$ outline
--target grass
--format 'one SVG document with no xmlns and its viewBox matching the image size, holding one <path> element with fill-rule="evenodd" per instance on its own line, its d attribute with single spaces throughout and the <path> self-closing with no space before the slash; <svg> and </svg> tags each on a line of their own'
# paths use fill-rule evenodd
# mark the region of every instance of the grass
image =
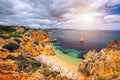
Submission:
<svg viewBox="0 0 120 80">
<path fill-rule="evenodd" d="M 0 30 L 2 30 L 4 34 L 8 34 L 8 36 L 4 36 L 3 34 L 0 34 L 0 37 L 4 39 L 10 39 L 12 37 L 17 38 L 21 38 L 22 36 L 20 35 L 22 35 L 28 31 L 30 29 L 23 26 L 20 27 L 25 29 L 24 30 L 21 34 L 21 32 L 16 32 L 16 29 L 12 28 L 12 26 L 8 26 L 7 28 L 3 26 L 1 28 L 0 26 Z"/>
<path fill-rule="evenodd" d="M 22 33 L 16 32 L 7 31 L 4 33 L 9 35 L 7 36 L 3 36 L 5 35 L 0 34 L 0 37 L 4 39 L 10 39 L 12 37 L 19 38 L 23 37 L 19 35 Z"/>
<path fill-rule="evenodd" d="M 19 60 L 18 62 L 17 60 L 18 67 L 18 71 L 23 71 L 27 73 L 30 72 L 35 72 L 41 65 L 41 63 L 37 61 L 33 60 Z"/>
<path fill-rule="evenodd" d="M 30 59 L 27 59 L 23 56 L 21 55 L 17 57 L 16 60 L 17 60 L 16 64 L 18 64 L 18 71 L 23 71 L 27 73 L 30 72 L 35 72 L 41 65 L 42 64 L 38 61 Z"/>
<path fill-rule="evenodd" d="M 41 65 L 42 64 L 38 61 L 26 58 L 22 55 L 20 55 L 17 57 L 11 56 L 13 55 L 9 55 L 5 58 L 2 59 L 4 60 L 11 59 L 17 61 L 14 63 L 19 65 L 18 66 L 17 70 L 18 72 L 23 71 L 27 73 L 30 72 L 34 72 L 39 69 L 39 68 Z"/>
</svg>

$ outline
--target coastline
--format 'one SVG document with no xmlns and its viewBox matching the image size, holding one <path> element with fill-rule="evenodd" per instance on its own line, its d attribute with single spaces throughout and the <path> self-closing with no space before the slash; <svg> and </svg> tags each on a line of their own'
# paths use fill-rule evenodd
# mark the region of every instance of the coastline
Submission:
<svg viewBox="0 0 120 80">
<path fill-rule="evenodd" d="M 80 78 L 81 80 L 81 75 L 79 73 L 78 68 L 80 67 L 78 67 L 81 61 L 82 63 L 82 60 L 80 59 L 73 58 L 69 56 L 64 54 L 59 50 L 55 50 L 55 52 L 56 54 L 51 56 L 41 55 L 40 55 L 34 59 L 38 60 L 36 61 L 43 61 L 41 62 L 51 67 L 54 71 L 59 72 L 61 76 L 65 76 L 70 79 L 75 79 L 75 80 Z"/>
<path fill-rule="evenodd" d="M 65 53 L 61 53 L 63 52 L 59 50 L 55 50 L 55 55 L 53 56 L 48 56 L 51 60 L 56 61 L 57 61 L 57 63 L 72 71 L 78 73 L 78 67 L 80 63 L 81 61 L 82 63 L 82 59 L 75 58 L 64 54 Z"/>
</svg>

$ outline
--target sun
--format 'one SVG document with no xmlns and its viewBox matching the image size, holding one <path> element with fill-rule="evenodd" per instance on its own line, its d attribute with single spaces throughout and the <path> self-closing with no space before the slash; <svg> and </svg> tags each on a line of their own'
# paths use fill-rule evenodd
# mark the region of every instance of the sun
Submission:
<svg viewBox="0 0 120 80">
<path fill-rule="evenodd" d="M 68 19 L 73 19 L 70 21 L 76 24 L 83 25 L 83 26 L 86 25 L 94 25 L 98 24 L 98 23 L 100 20 L 101 15 L 105 15 L 104 14 L 103 12 L 95 11 L 79 11 L 81 12 L 73 13 L 73 16 L 70 18 Z"/>
<path fill-rule="evenodd" d="M 81 17 L 81 21 L 85 24 L 86 23 L 87 24 L 91 24 L 95 22 L 95 16 L 93 14 L 85 13 L 80 16 Z"/>
<path fill-rule="evenodd" d="M 84 21 L 88 22 L 92 20 L 92 15 L 88 14 L 85 14 L 81 16 L 83 20 Z"/>
</svg>

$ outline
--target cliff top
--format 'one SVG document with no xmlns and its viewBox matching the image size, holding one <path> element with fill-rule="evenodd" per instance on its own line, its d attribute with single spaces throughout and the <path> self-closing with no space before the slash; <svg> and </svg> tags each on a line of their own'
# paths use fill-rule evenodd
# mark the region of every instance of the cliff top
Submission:
<svg viewBox="0 0 120 80">
<path fill-rule="evenodd" d="M 87 78 L 89 80 L 114 80 L 112 79 L 117 80 L 119 80 L 120 78 L 120 41 L 114 40 L 112 41 L 108 44 L 106 48 L 104 48 L 99 52 L 97 52 L 94 50 L 89 51 L 84 57 L 85 57 L 85 58 L 82 63 L 80 63 L 79 69 L 81 74 L 85 77 L 83 78 Z"/>
<path fill-rule="evenodd" d="M 106 48 L 109 49 L 113 49 L 120 50 L 120 41 L 116 40 L 114 40 L 112 41 L 108 44 Z"/>
</svg>

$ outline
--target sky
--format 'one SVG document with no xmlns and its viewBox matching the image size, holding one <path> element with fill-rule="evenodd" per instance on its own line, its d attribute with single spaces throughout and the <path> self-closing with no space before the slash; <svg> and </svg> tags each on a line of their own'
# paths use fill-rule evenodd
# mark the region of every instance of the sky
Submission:
<svg viewBox="0 0 120 80">
<path fill-rule="evenodd" d="M 90 29 L 115 30 L 120 30 L 120 0 L 0 0 L 0 24 L 5 25 L 15 25 L 28 26 L 34 28 L 39 28 L 46 29 L 50 28 L 55 29 L 53 28 L 64 29 Z"/>
</svg>

